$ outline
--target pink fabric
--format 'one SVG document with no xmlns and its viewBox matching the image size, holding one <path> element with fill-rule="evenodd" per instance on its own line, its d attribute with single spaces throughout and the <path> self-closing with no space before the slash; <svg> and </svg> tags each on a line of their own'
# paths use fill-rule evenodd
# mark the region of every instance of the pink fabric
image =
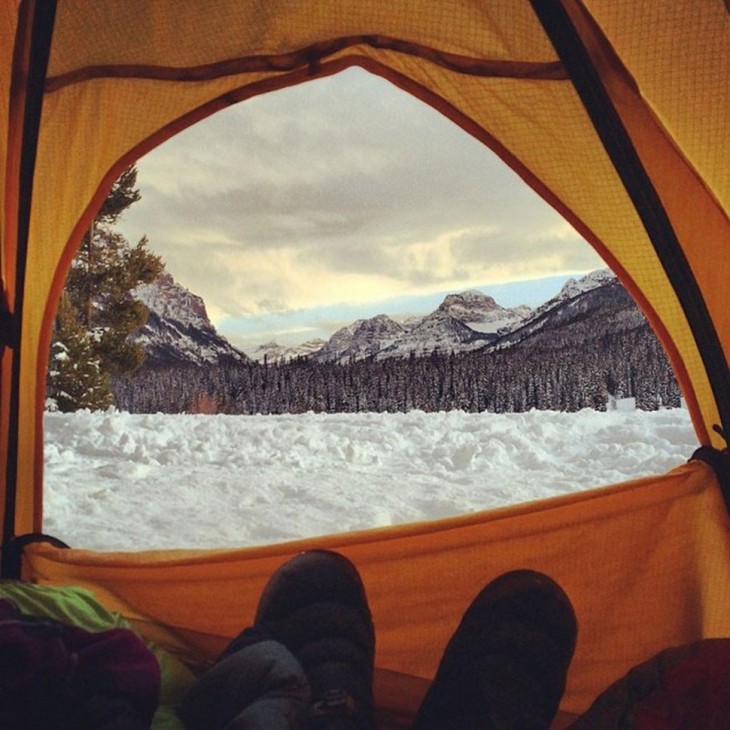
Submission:
<svg viewBox="0 0 730 730">
<path fill-rule="evenodd" d="M 727 730 L 730 726 L 730 640 L 715 640 L 700 643 L 694 652 L 683 658 L 664 675 L 662 684 L 638 704 L 634 713 L 634 719 L 637 730 L 683 730 L 693 728 L 705 730 Z"/>
<path fill-rule="evenodd" d="M 133 632 L 125 629 L 115 629 L 96 633 L 48 619 L 23 615 L 11 601 L 0 598 L 0 727 L 41 727 L 42 722 L 52 719 L 52 726 L 59 728 L 72 727 L 83 716 L 85 728 L 115 728 L 114 718 L 125 717 L 125 727 L 148 728 L 157 707 L 160 683 L 160 668 L 153 654 Z"/>
</svg>

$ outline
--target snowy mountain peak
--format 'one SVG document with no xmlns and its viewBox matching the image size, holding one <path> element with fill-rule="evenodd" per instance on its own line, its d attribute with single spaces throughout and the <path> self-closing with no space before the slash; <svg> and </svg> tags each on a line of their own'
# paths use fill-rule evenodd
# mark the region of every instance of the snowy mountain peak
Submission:
<svg viewBox="0 0 730 730">
<path fill-rule="evenodd" d="M 334 361 L 345 362 L 351 358 L 358 359 L 375 355 L 383 349 L 388 347 L 401 337 L 406 331 L 404 327 L 384 313 L 368 319 L 361 319 L 337 331 L 316 354 L 317 359 L 324 361 Z"/>
<path fill-rule="evenodd" d="M 379 314 L 372 318 L 361 321 L 361 322 L 354 332 L 354 338 L 362 337 L 366 338 L 375 333 L 396 334 L 402 331 L 402 326 L 385 314 Z"/>
<path fill-rule="evenodd" d="M 150 312 L 147 322 L 132 338 L 144 348 L 150 361 L 158 363 L 189 362 L 204 364 L 231 361 L 243 362 L 248 360 L 246 355 L 232 346 L 225 338 L 218 334 L 208 317 L 203 299 L 176 282 L 168 272 L 163 271 L 154 282 L 137 287 L 134 295 L 147 306 Z"/>
<path fill-rule="evenodd" d="M 447 295 L 442 303 L 432 315 L 445 314 L 464 324 L 476 332 L 484 334 L 493 334 L 506 328 L 514 327 L 528 315 L 531 311 L 528 307 L 506 308 L 498 304 L 493 297 L 476 290 L 468 290 L 460 293 Z"/>
<path fill-rule="evenodd" d="M 589 319 L 606 311 L 615 310 L 614 320 L 616 325 L 625 324 L 629 319 L 635 327 L 642 321 L 642 317 L 614 274 L 608 268 L 591 273 L 579 279 L 569 279 L 563 286 L 558 294 L 534 310 L 517 326 L 501 332 L 495 347 L 500 349 L 537 336 L 542 331 L 541 338 L 553 336 L 557 330 L 578 319 Z M 598 325 L 606 331 L 606 322 Z"/>
<path fill-rule="evenodd" d="M 617 278 L 614 272 L 607 268 L 594 271 L 579 279 L 571 278 L 564 284 L 560 292 L 554 299 L 562 301 L 578 296 L 586 292 L 614 281 Z"/>
<path fill-rule="evenodd" d="M 299 357 L 310 357 L 317 353 L 327 342 L 322 339 L 316 338 L 307 341 L 299 345 L 291 347 L 281 345 L 274 341 L 269 342 L 259 346 L 252 352 L 248 355 L 255 361 L 262 362 L 265 360 L 270 363 L 277 362 L 283 362 L 295 359 Z"/>
<path fill-rule="evenodd" d="M 494 335 L 481 333 L 439 307 L 431 314 L 426 317 L 414 328 L 404 332 L 400 337 L 391 344 L 384 346 L 377 354 L 378 359 L 391 357 L 426 356 L 435 352 L 448 353 L 473 349 L 484 346 Z"/>
<path fill-rule="evenodd" d="M 164 318 L 171 317 L 182 323 L 204 327 L 212 327 L 209 320 L 204 300 L 176 282 L 172 276 L 167 271 L 163 271 L 154 282 L 139 286 L 135 291 L 135 296 L 147 306 L 150 311 Z"/>
<path fill-rule="evenodd" d="M 470 310 L 475 308 L 481 310 L 498 309 L 502 309 L 492 297 L 477 290 L 467 290 L 459 293 L 447 294 L 439 308 L 448 311 L 465 309 Z"/>
</svg>

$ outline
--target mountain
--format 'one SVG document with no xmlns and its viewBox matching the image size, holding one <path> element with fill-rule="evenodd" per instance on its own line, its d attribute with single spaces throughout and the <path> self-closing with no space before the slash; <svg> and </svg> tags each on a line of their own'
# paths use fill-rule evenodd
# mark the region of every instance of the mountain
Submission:
<svg viewBox="0 0 730 730">
<path fill-rule="evenodd" d="M 324 339 L 317 338 L 307 341 L 297 346 L 288 347 L 272 341 L 259 346 L 253 351 L 248 354 L 251 359 L 258 362 L 283 362 L 293 360 L 300 357 L 311 357 L 320 351 L 326 343 Z"/>
<path fill-rule="evenodd" d="M 523 327 L 534 321 L 539 320 L 551 311 L 557 309 L 591 291 L 609 285 L 614 285 L 618 283 L 616 275 L 609 269 L 601 269 L 592 272 L 577 280 L 572 278 L 565 283 L 558 294 L 529 313 L 518 326 Z"/>
<path fill-rule="evenodd" d="M 460 293 L 447 295 L 436 310 L 422 319 L 415 327 L 408 328 L 401 336 L 390 345 L 384 344 L 376 355 L 377 359 L 392 357 L 426 356 L 436 352 L 462 352 L 482 348 L 495 340 L 498 332 L 504 329 L 517 326 L 531 310 L 526 307 L 508 309 L 501 306 L 491 297 L 477 291 L 470 290 Z"/>
<path fill-rule="evenodd" d="M 203 299 L 177 283 L 168 272 L 164 271 L 154 282 L 138 287 L 135 292 L 136 297 L 147 306 L 150 311 L 147 323 L 132 338 L 144 348 L 147 355 L 146 365 L 166 365 L 180 363 L 206 364 L 250 361 L 245 354 L 234 347 L 216 331 L 209 319 Z"/>
<path fill-rule="evenodd" d="M 476 332 L 493 334 L 505 328 L 511 328 L 523 320 L 532 311 L 529 307 L 505 308 L 499 305 L 492 297 L 475 290 L 468 290 L 461 293 L 447 295 L 434 314 L 439 313 L 445 314 L 456 320 L 461 322 Z"/>
<path fill-rule="evenodd" d="M 424 317 L 410 319 L 400 324 L 384 313 L 369 319 L 361 319 L 337 331 L 315 355 L 317 361 L 342 363 L 374 356 L 378 360 L 393 357 L 425 356 L 437 352 L 466 351 L 483 347 L 496 339 L 496 333 L 503 329 L 517 326 L 532 310 L 526 307 L 510 309 L 499 306 L 493 298 L 477 291 L 471 290 L 460 293 L 448 295 L 435 311 Z"/>
<path fill-rule="evenodd" d="M 608 268 L 591 273 L 579 279 L 569 279 L 557 295 L 534 310 L 526 306 L 504 308 L 488 295 L 472 290 L 447 295 L 437 309 L 424 317 L 400 323 L 383 314 L 370 319 L 359 320 L 337 331 L 313 356 L 317 361 L 344 363 L 370 357 L 380 360 L 391 358 L 424 357 L 436 352 L 444 353 L 502 349 L 533 339 L 539 341 L 560 337 L 562 342 L 570 328 L 582 321 L 591 321 L 594 328 L 608 333 L 632 328 L 644 323 L 643 317 L 614 274 Z M 572 331 L 573 339 L 589 334 L 577 325 Z"/>
<path fill-rule="evenodd" d="M 337 331 L 315 355 L 317 361 L 336 362 L 344 363 L 352 359 L 360 359 L 376 355 L 390 347 L 405 336 L 407 331 L 404 327 L 386 315 L 381 314 L 369 319 L 358 320 L 352 324 Z"/>
<path fill-rule="evenodd" d="M 494 339 L 494 335 L 476 331 L 440 308 L 426 317 L 414 328 L 407 331 L 398 339 L 390 344 L 384 344 L 376 354 L 377 360 L 392 357 L 427 356 L 435 352 L 448 353 L 452 351 L 464 351 L 481 348 Z"/>
<path fill-rule="evenodd" d="M 484 349 L 490 351 L 499 350 L 530 341 L 547 344 L 551 339 L 562 342 L 569 336 L 574 339 L 587 335 L 580 322 L 591 321 L 589 326 L 607 333 L 634 327 L 643 322 L 643 317 L 611 271 L 605 268 L 578 279 L 570 279 L 556 296 L 535 309 L 524 306 L 511 308 L 502 307 L 491 297 L 474 289 L 447 295 L 439 306 L 428 315 L 400 323 L 385 314 L 356 321 L 334 333 L 328 340 L 311 340 L 296 346 L 284 346 L 272 341 L 260 346 L 247 355 L 234 347 L 216 331 L 208 318 L 203 300 L 177 283 L 166 271 L 152 284 L 139 287 L 136 296 L 150 308 L 149 321 L 135 337 L 148 354 L 148 364 L 258 362 L 278 363 L 303 358 L 325 363 L 344 363 L 370 358 L 377 360 L 427 356 L 435 353 L 457 353 Z"/>
<path fill-rule="evenodd" d="M 607 335 L 632 329 L 646 324 L 645 318 L 612 271 L 605 269 L 593 272 L 578 280 L 569 279 L 558 294 L 533 311 L 520 323 L 511 329 L 501 332 L 498 340 L 490 345 L 490 350 L 507 348 L 522 343 L 560 346 L 574 344 L 597 335 Z"/>
</svg>

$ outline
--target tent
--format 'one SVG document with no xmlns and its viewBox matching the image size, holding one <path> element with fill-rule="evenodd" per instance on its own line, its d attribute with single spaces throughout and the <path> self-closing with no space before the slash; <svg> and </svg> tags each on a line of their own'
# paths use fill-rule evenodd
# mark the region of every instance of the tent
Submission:
<svg viewBox="0 0 730 730">
<path fill-rule="evenodd" d="M 74 251 L 114 180 L 133 161 L 180 130 L 235 102 L 357 65 L 427 102 L 492 149 L 593 244 L 636 299 L 661 340 L 680 382 L 703 456 L 665 475 L 564 498 L 437 522 L 237 551 L 103 554 L 38 544 L 25 548 L 22 575 L 30 581 L 80 584 L 181 654 L 212 655 L 247 617 L 269 572 L 291 553 L 313 544 L 340 549 L 358 563 L 371 596 L 378 632 L 378 666 L 384 672 L 428 679 L 460 614 L 485 580 L 511 567 L 543 569 L 561 582 L 575 602 L 582 630 L 563 709 L 579 713 L 606 684 L 658 649 L 703 637 L 730 635 L 730 545 L 722 482 L 730 420 L 730 315 L 725 288 L 730 277 L 730 104 L 730 16 L 723 0 L 614 0 L 311 0 L 217 0 L 201 3 L 160 0 L 5 0 L 0 7 L 0 239 L 2 367 L 0 385 L 0 503 L 3 509 L 3 564 L 7 575 L 18 537 L 43 530 L 42 420 L 44 383 L 52 317 Z"/>
</svg>

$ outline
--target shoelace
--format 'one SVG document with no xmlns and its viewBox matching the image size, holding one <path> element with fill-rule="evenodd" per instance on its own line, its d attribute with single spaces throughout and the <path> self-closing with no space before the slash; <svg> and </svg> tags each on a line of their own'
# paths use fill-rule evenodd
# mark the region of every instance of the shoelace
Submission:
<svg viewBox="0 0 730 730">
<path fill-rule="evenodd" d="M 347 692 L 343 689 L 335 688 L 326 691 L 323 698 L 311 705 L 308 714 L 309 718 L 331 715 L 355 715 L 358 709 L 358 704 L 354 698 Z"/>
</svg>

